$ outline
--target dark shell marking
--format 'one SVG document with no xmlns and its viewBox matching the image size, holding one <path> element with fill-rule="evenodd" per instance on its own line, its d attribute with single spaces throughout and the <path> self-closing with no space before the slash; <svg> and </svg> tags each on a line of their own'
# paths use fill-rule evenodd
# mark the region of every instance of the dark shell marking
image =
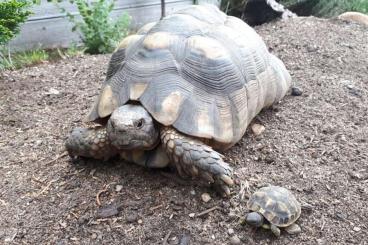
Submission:
<svg viewBox="0 0 368 245">
<path fill-rule="evenodd" d="M 282 187 L 274 186 L 264 187 L 256 191 L 250 198 L 247 204 L 248 208 L 253 211 L 261 213 L 269 222 L 277 226 L 284 227 L 288 226 L 295 222 L 299 217 L 301 212 L 301 208 L 300 204 L 292 193 L 286 189 Z"/>
</svg>

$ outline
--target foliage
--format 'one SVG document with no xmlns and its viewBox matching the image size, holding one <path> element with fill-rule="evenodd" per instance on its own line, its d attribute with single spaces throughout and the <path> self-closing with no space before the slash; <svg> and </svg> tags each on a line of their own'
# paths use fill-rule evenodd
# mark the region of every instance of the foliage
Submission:
<svg viewBox="0 0 368 245">
<path fill-rule="evenodd" d="M 44 50 L 37 49 L 35 50 L 28 51 L 12 54 L 8 51 L 6 56 L 6 52 L 0 52 L 4 55 L 0 55 L 0 70 L 7 69 L 18 69 L 22 67 L 38 64 L 48 60 L 49 56 L 49 54 Z"/>
<path fill-rule="evenodd" d="M 112 52 L 122 38 L 128 34 L 130 22 L 130 17 L 126 13 L 121 16 L 114 22 L 110 16 L 110 15 L 114 7 L 114 0 L 98 0 L 90 4 L 87 0 L 68 0 L 72 3 L 76 3 L 77 7 L 82 18 L 82 21 L 77 20 L 75 16 L 59 6 L 62 12 L 65 12 L 70 21 L 74 23 L 73 31 L 80 30 L 82 40 L 86 48 L 86 52 L 92 54 Z"/>
<path fill-rule="evenodd" d="M 57 49 L 47 50 L 37 49 L 23 52 L 11 53 L 4 48 L 0 52 L 0 70 L 8 69 L 12 70 L 34 65 L 38 64 L 52 60 L 56 60 L 70 58 L 74 56 L 78 56 L 83 54 L 84 50 L 74 44 L 70 47 L 66 49 Z"/>
<path fill-rule="evenodd" d="M 356 11 L 366 13 L 368 13 L 368 0 L 280 0 L 280 3 L 294 11 L 300 15 L 313 15 L 321 17 L 330 17 L 335 16 L 347 11 Z M 222 10 L 227 12 L 228 14 L 240 17 L 244 8 L 245 4 L 251 0 L 221 0 L 221 6 Z"/>
<path fill-rule="evenodd" d="M 314 0 L 315 4 L 312 8 L 312 14 L 317 16 L 321 16 L 330 17 L 335 16 L 347 11 L 356 11 L 366 13 L 368 13 L 368 1 L 366 0 Z"/>
<path fill-rule="evenodd" d="M 7 0 L 3 1 L 0 1 L 0 45 L 3 45 L 10 41 L 19 31 L 20 24 L 26 21 L 27 17 L 32 13 L 26 9 L 29 7 L 30 3 L 25 0 Z"/>
</svg>

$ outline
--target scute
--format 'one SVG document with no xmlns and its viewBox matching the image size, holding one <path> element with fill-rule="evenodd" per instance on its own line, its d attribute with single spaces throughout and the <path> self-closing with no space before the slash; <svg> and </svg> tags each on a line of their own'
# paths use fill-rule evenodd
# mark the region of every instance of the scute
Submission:
<svg viewBox="0 0 368 245">
<path fill-rule="evenodd" d="M 172 126 L 182 133 L 201 138 L 216 150 L 224 150 L 233 145 L 243 136 L 249 123 L 261 109 L 281 99 L 285 94 L 290 85 L 290 77 L 281 61 L 269 53 L 260 36 L 250 27 L 235 17 L 229 17 L 213 6 L 192 6 L 166 17 L 160 21 L 142 28 L 134 38 L 127 38 L 122 43 L 122 47 L 113 54 L 109 67 L 108 77 L 105 82 L 102 89 L 109 86 L 112 99 L 101 99 L 107 96 L 100 96 L 88 117 L 90 121 L 109 116 L 109 111 L 130 101 L 139 101 L 153 117 L 157 121 L 163 125 Z"/>
<path fill-rule="evenodd" d="M 260 213 L 271 223 L 281 227 L 286 227 L 293 223 L 299 218 L 301 211 L 301 207 L 299 203 L 291 193 L 286 189 L 282 187 L 275 186 L 271 186 L 267 187 L 264 187 L 254 192 L 247 203 L 247 206 L 250 210 L 255 211 Z"/>
</svg>

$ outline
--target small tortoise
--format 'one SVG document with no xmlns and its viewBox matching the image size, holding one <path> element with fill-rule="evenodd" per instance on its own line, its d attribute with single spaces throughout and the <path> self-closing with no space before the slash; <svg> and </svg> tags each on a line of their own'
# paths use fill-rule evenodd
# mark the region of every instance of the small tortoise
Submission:
<svg viewBox="0 0 368 245">
<path fill-rule="evenodd" d="M 276 236 L 280 236 L 280 231 L 279 227 L 284 227 L 286 232 L 290 234 L 296 234 L 301 231 L 300 227 L 294 223 L 299 217 L 301 213 L 301 206 L 292 193 L 283 187 L 275 186 L 271 186 L 267 187 L 263 187 L 252 194 L 247 204 L 247 207 L 254 212 L 247 214 L 245 221 L 247 224 L 257 227 L 262 227 L 266 229 L 270 229 Z M 265 223 L 264 219 L 268 220 Z"/>
<path fill-rule="evenodd" d="M 87 117 L 87 121 L 100 123 L 102 127 L 74 129 L 66 142 L 66 148 L 72 157 L 81 156 L 99 159 L 107 159 L 117 154 L 126 160 L 151 168 L 165 167 L 170 163 L 174 165 L 180 175 L 199 177 L 207 182 L 214 184 L 224 194 L 229 195 L 233 171 L 216 150 L 226 150 L 240 140 L 250 122 L 261 109 L 281 100 L 289 89 L 291 81 L 290 76 L 282 62 L 270 53 L 259 35 L 250 27 L 238 18 L 227 16 L 214 6 L 190 6 L 164 18 L 160 22 L 147 24 L 135 34 L 124 38 L 110 60 L 105 81 L 95 104 Z"/>
</svg>

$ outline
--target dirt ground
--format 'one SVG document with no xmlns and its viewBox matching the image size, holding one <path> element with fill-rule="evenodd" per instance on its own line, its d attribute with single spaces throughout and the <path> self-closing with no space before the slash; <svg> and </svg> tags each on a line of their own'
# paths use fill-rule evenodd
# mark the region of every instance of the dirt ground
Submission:
<svg viewBox="0 0 368 245">
<path fill-rule="evenodd" d="M 117 159 L 106 162 L 85 159 L 73 164 L 64 153 L 63 143 L 66 136 L 73 127 L 80 125 L 95 97 L 106 70 L 109 55 L 83 56 L 0 74 L 0 243 L 27 244 L 141 244 L 187 244 L 188 239 L 193 244 L 229 244 L 233 235 L 229 235 L 229 228 L 245 244 L 368 244 L 368 61 L 368 28 L 335 20 L 324 20 L 313 18 L 299 18 L 285 22 L 270 23 L 256 28 L 272 51 L 282 59 L 292 74 L 293 79 L 304 92 L 302 96 L 294 97 L 289 95 L 280 103 L 262 113 L 253 121 L 265 125 L 266 131 L 257 138 L 249 131 L 238 144 L 225 153 L 227 161 L 234 167 L 239 184 L 234 187 L 231 199 L 221 199 L 212 189 L 190 182 L 175 180 L 175 174 L 167 170 L 149 170 Z M 302 228 L 302 233 L 296 236 L 284 234 L 277 240 L 270 232 L 239 225 L 239 220 L 246 212 L 245 203 L 250 192 L 267 183 L 288 187 L 303 204 L 309 204 L 313 209 L 303 209 L 301 217 L 297 222 Z M 207 204 L 202 201 L 200 195 L 206 191 L 213 197 Z M 217 207 L 203 216 L 193 216 L 213 207 Z M 97 205 L 96 197 L 99 193 L 101 207 Z"/>
</svg>

